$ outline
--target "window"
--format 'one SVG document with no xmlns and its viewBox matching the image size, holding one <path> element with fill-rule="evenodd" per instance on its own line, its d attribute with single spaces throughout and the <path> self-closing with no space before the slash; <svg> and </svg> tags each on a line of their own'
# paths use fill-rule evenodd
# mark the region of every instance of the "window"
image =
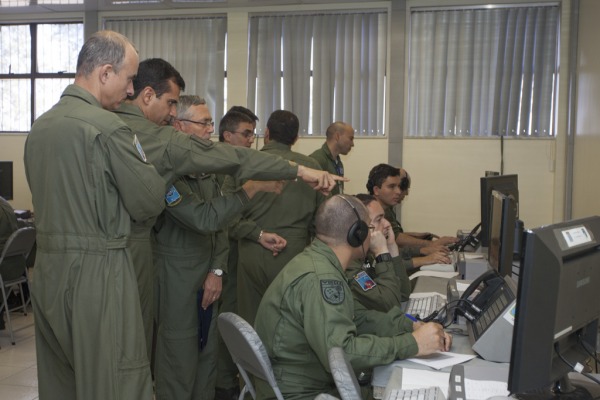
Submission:
<svg viewBox="0 0 600 400">
<path fill-rule="evenodd" d="M 139 52 L 140 61 L 150 58 L 163 58 L 173 65 L 181 74 L 186 84 L 185 94 L 197 95 L 206 99 L 208 107 L 213 113 L 213 117 L 218 125 L 220 116 L 224 115 L 225 55 L 226 29 L 227 21 L 225 16 L 212 16 L 208 17 L 191 17 L 107 19 L 104 24 L 105 29 L 117 31 L 129 38 L 135 45 Z"/>
<path fill-rule="evenodd" d="M 62 23 L 60 24 L 38 24 L 0 25 L 0 96 L 2 111 L 0 115 L 0 132 L 28 132 L 34 120 L 58 101 L 62 92 L 68 84 L 72 83 L 75 75 L 78 52 L 83 44 L 83 23 Z"/>
<path fill-rule="evenodd" d="M 248 105 L 259 117 L 263 128 L 272 110 L 286 109 L 295 113 L 300 121 L 300 134 L 323 135 L 330 124 L 335 121 L 342 121 L 352 124 L 357 135 L 384 136 L 385 70 L 387 59 L 387 12 L 364 12 L 332 13 L 304 15 L 271 15 L 251 16 L 249 23 L 249 52 Z"/>
<path fill-rule="evenodd" d="M 472 137 L 499 136 L 546 137 L 554 135 L 555 110 L 558 74 L 559 6 L 532 6 L 483 9 L 435 10 L 411 10 L 408 80 L 408 137 Z"/>
</svg>

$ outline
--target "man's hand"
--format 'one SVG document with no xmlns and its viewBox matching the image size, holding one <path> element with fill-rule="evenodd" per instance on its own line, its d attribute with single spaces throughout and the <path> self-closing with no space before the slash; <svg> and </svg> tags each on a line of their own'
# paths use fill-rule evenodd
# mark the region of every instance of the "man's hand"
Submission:
<svg viewBox="0 0 600 400">
<path fill-rule="evenodd" d="M 287 242 L 284 238 L 274 233 L 265 232 L 263 231 L 261 236 L 259 242 L 264 248 L 272 252 L 273 256 L 277 256 L 286 246 Z"/>
<path fill-rule="evenodd" d="M 370 231 L 370 240 L 369 251 L 375 256 L 388 252 L 387 240 L 382 231 Z"/>
<path fill-rule="evenodd" d="M 450 264 L 451 262 L 450 258 L 442 252 L 436 252 L 424 257 L 416 257 L 412 258 L 414 267 L 420 267 L 425 265 L 436 264 Z"/>
<path fill-rule="evenodd" d="M 428 255 L 433 254 L 437 252 L 442 252 L 443 254 L 447 254 L 451 251 L 448 248 L 448 247 L 435 244 L 431 244 L 433 245 L 422 247 L 420 249 L 420 253 L 423 255 Z"/>
<path fill-rule="evenodd" d="M 417 356 L 425 356 L 440 351 L 449 351 L 452 343 L 452 336 L 446 333 L 440 324 L 431 322 L 422 325 L 412 332 L 412 334 L 416 341 L 418 346 L 418 351 Z"/>
<path fill-rule="evenodd" d="M 348 179 L 336 175 L 330 174 L 326 171 L 317 170 L 306 167 L 302 165 L 298 165 L 298 169 L 297 176 L 316 190 L 318 190 L 327 196 L 336 186 L 338 181 L 348 182 Z"/>
<path fill-rule="evenodd" d="M 387 248 L 388 246 L 388 251 L 393 258 L 399 255 L 399 249 L 396 242 L 393 230 L 390 223 L 385 218 L 382 221 L 383 228 L 382 232 L 386 238 Z"/>
<path fill-rule="evenodd" d="M 250 180 L 245 183 L 242 187 L 249 199 L 252 199 L 256 193 L 261 192 L 270 192 L 278 194 L 281 194 L 284 185 L 284 181 L 258 181 Z"/>
<path fill-rule="evenodd" d="M 459 241 L 458 237 L 444 236 L 443 237 L 439 237 L 439 238 L 433 241 L 434 244 L 440 246 L 446 246 L 450 244 L 453 244 Z"/>
<path fill-rule="evenodd" d="M 203 286 L 204 292 L 201 306 L 205 310 L 220 297 L 222 290 L 222 278 L 216 275 L 211 272 L 209 272 L 206 277 Z"/>
</svg>

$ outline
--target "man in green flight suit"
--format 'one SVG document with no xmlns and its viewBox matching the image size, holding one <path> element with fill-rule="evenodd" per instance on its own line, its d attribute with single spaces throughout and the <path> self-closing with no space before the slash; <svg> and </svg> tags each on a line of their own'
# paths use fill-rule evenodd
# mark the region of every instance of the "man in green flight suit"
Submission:
<svg viewBox="0 0 600 400">
<path fill-rule="evenodd" d="M 438 323 L 414 323 L 395 307 L 387 313 L 365 309 L 359 302 L 354 302 L 344 271 L 352 260 L 363 257 L 370 244 L 368 228 L 364 227 L 364 236 L 349 234 L 356 225 L 369 220 L 365 207 L 356 199 L 350 196 L 339 195 L 329 198 L 319 209 L 316 216 L 316 240 L 287 265 L 275 279 L 265 294 L 258 310 L 255 327 L 264 344 L 272 363 L 274 373 L 284 398 L 289 399 L 313 399 L 318 393 L 327 393 L 338 396 L 332 376 L 329 370 L 328 351 L 333 346 L 341 347 L 355 370 L 367 369 L 407 357 L 427 355 L 437 351 L 449 351 L 451 344 L 451 335 L 446 334 Z M 272 398 L 273 394 L 266 382 L 256 379 L 258 399 Z"/>
<path fill-rule="evenodd" d="M 344 167 L 339 155 L 347 155 L 354 145 L 354 130 L 352 126 L 343 122 L 334 122 L 326 129 L 326 142 L 318 149 L 309 155 L 318 162 L 322 169 L 338 176 L 344 176 Z M 339 182 L 337 186 L 331 191 L 331 195 L 339 194 L 344 192 L 344 186 L 343 182 Z"/>
<path fill-rule="evenodd" d="M 359 194 L 355 197 L 360 200 L 367 209 L 369 214 L 369 228 L 373 232 L 371 238 L 371 247 L 375 250 L 367 252 L 367 260 L 360 260 L 350 263 L 345 272 L 349 280 L 349 284 L 355 299 L 367 308 L 384 312 L 391 310 L 393 306 L 400 307 L 402 302 L 408 301 L 412 288 L 408 276 L 405 263 L 401 256 L 390 224 L 384 217 L 384 210 L 373 196 L 366 194 Z"/>
<path fill-rule="evenodd" d="M 147 59 L 140 63 L 138 73 L 133 81 L 134 93 L 116 112 L 119 116 L 136 134 L 144 148 L 146 156 L 170 187 L 177 177 L 192 173 L 222 173 L 231 174 L 239 179 L 257 179 L 266 180 L 293 179 L 299 177 L 313 185 L 315 189 L 329 191 L 338 177 L 297 165 L 272 155 L 262 154 L 257 151 L 245 148 L 229 146 L 185 134 L 168 125 L 175 114 L 180 91 L 185 89 L 185 82 L 177 70 L 164 59 Z M 134 221 L 129 245 L 136 273 L 146 335 L 148 358 L 151 359 L 152 328 L 153 320 L 153 266 L 150 233 L 154 221 Z"/>
<path fill-rule="evenodd" d="M 312 190 L 301 182 L 287 182 L 281 194 L 261 193 L 254 197 L 244 211 L 239 222 L 234 226 L 230 226 L 231 235 L 239 239 L 238 282 L 244 282 L 238 286 L 238 314 L 252 324 L 261 298 L 269 285 L 285 264 L 304 249 L 310 243 L 315 211 L 324 199 L 322 194 Z M 299 120 L 291 111 L 277 110 L 270 115 L 265 133 L 265 145 L 260 152 L 277 155 L 294 162 L 312 168 L 318 168 L 318 164 L 311 158 L 291 150 L 292 145 L 298 140 Z M 235 188 L 232 178 L 227 177 L 223 188 L 226 193 Z"/>
<path fill-rule="evenodd" d="M 157 345 L 155 362 L 156 398 L 160 400 L 188 400 L 213 399 L 216 375 L 217 330 L 216 326 L 217 306 L 216 300 L 221 292 L 223 274 L 227 273 L 228 236 L 226 230 L 221 230 L 233 217 L 237 215 L 258 190 L 281 191 L 282 181 L 249 181 L 237 192 L 229 196 L 222 197 L 214 175 L 204 174 L 188 174 L 175 182 L 167 197 L 167 208 L 155 225 L 153 236 L 154 259 L 157 272 Z M 171 124 L 180 131 L 208 140 L 213 130 L 212 117 L 204 99 L 194 96 L 181 96 L 177 108 L 177 114 Z"/>
<path fill-rule="evenodd" d="M 34 311 L 38 382 L 40 399 L 72 400 L 76 399 L 105 400 L 152 399 L 152 382 L 147 355 L 135 274 L 127 246 L 132 220 L 142 223 L 156 217 L 164 207 L 165 182 L 146 158 L 138 138 L 124 122 L 111 112 L 133 91 L 132 80 L 138 70 L 138 58 L 135 48 L 127 38 L 115 32 L 103 31 L 93 35 L 86 41 L 79 54 L 74 84 L 68 86 L 55 106 L 36 120 L 26 141 L 24 161 L 36 216 L 37 246 L 35 277 L 32 281 L 32 299 Z"/>
</svg>

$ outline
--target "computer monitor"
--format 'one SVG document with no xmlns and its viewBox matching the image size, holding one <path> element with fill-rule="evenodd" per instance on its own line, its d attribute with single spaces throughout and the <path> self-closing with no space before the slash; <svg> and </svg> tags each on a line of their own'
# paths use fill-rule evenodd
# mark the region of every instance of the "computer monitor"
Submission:
<svg viewBox="0 0 600 400">
<path fill-rule="evenodd" d="M 488 176 L 480 178 L 480 193 L 481 199 L 480 203 L 481 211 L 481 229 L 480 242 L 482 247 L 489 247 L 489 231 L 491 195 L 493 190 L 495 190 L 507 195 L 512 195 L 517 204 L 517 219 L 518 217 L 518 203 L 519 199 L 518 186 L 518 175 L 501 175 L 499 176 Z"/>
<path fill-rule="evenodd" d="M 582 364 L 595 351 L 600 307 L 598 296 L 600 289 L 600 217 L 596 216 L 542 227 L 525 232 L 524 245 L 521 262 L 508 382 L 508 390 L 519 397 L 528 398 L 545 394 L 550 397 L 559 397 L 564 394 L 574 398 L 588 398 L 589 393 L 572 385 L 567 375 L 572 369 L 563 359 L 574 365 L 578 362 Z"/>
<path fill-rule="evenodd" d="M 512 272 L 513 252 L 514 248 L 517 207 L 515 199 L 510 195 L 506 195 L 493 189 L 491 198 L 490 221 L 490 237 L 488 251 L 488 262 L 492 268 L 496 270 L 500 276 L 511 276 Z"/>
<path fill-rule="evenodd" d="M 0 196 L 7 200 L 13 200 L 13 161 L 0 161 Z"/>
</svg>

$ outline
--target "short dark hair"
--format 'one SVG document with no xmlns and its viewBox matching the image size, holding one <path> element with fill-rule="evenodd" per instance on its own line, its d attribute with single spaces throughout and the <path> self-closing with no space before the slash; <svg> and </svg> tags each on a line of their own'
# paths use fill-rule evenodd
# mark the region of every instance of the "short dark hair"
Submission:
<svg viewBox="0 0 600 400">
<path fill-rule="evenodd" d="M 255 122 L 259 120 L 258 116 L 255 114 L 249 109 L 245 107 L 241 106 L 233 106 L 228 110 L 228 114 L 230 112 L 238 112 L 244 114 L 248 116 Z"/>
<path fill-rule="evenodd" d="M 388 164 L 379 164 L 372 168 L 369 174 L 366 187 L 370 195 L 374 195 L 374 186 L 381 187 L 384 181 L 390 176 L 400 176 L 400 169 L 392 166 Z"/>
<path fill-rule="evenodd" d="M 285 145 L 293 145 L 298 136 L 299 124 L 299 120 L 295 114 L 286 110 L 275 110 L 270 116 L 267 122 L 267 127 L 269 131 L 269 138 Z"/>
<path fill-rule="evenodd" d="M 125 58 L 127 45 L 131 45 L 134 50 L 135 48 L 129 39 L 117 32 L 105 30 L 94 33 L 83 45 L 78 55 L 76 70 L 77 76 L 88 76 L 92 73 L 94 69 L 105 64 L 111 64 L 115 72 L 118 73 L 123 64 Z"/>
<path fill-rule="evenodd" d="M 369 207 L 367 206 L 374 201 L 376 201 L 376 199 L 373 195 L 369 194 L 361 193 L 360 194 L 356 194 L 355 197 L 362 202 L 362 203 L 365 207 Z"/>
<path fill-rule="evenodd" d="M 229 110 L 221 119 L 219 125 L 219 141 L 224 143 L 224 132 L 227 131 L 232 132 L 236 131 L 240 123 L 246 122 L 251 124 L 254 121 L 247 114 Z"/>
<path fill-rule="evenodd" d="M 185 82 L 180 74 L 170 63 L 163 59 L 157 58 L 152 58 L 140 62 L 137 75 L 133 81 L 134 93 L 131 99 L 137 98 L 141 91 L 147 87 L 151 87 L 158 98 L 168 91 L 169 87 L 168 81 L 172 81 L 178 85 L 181 91 L 185 90 Z"/>
</svg>

